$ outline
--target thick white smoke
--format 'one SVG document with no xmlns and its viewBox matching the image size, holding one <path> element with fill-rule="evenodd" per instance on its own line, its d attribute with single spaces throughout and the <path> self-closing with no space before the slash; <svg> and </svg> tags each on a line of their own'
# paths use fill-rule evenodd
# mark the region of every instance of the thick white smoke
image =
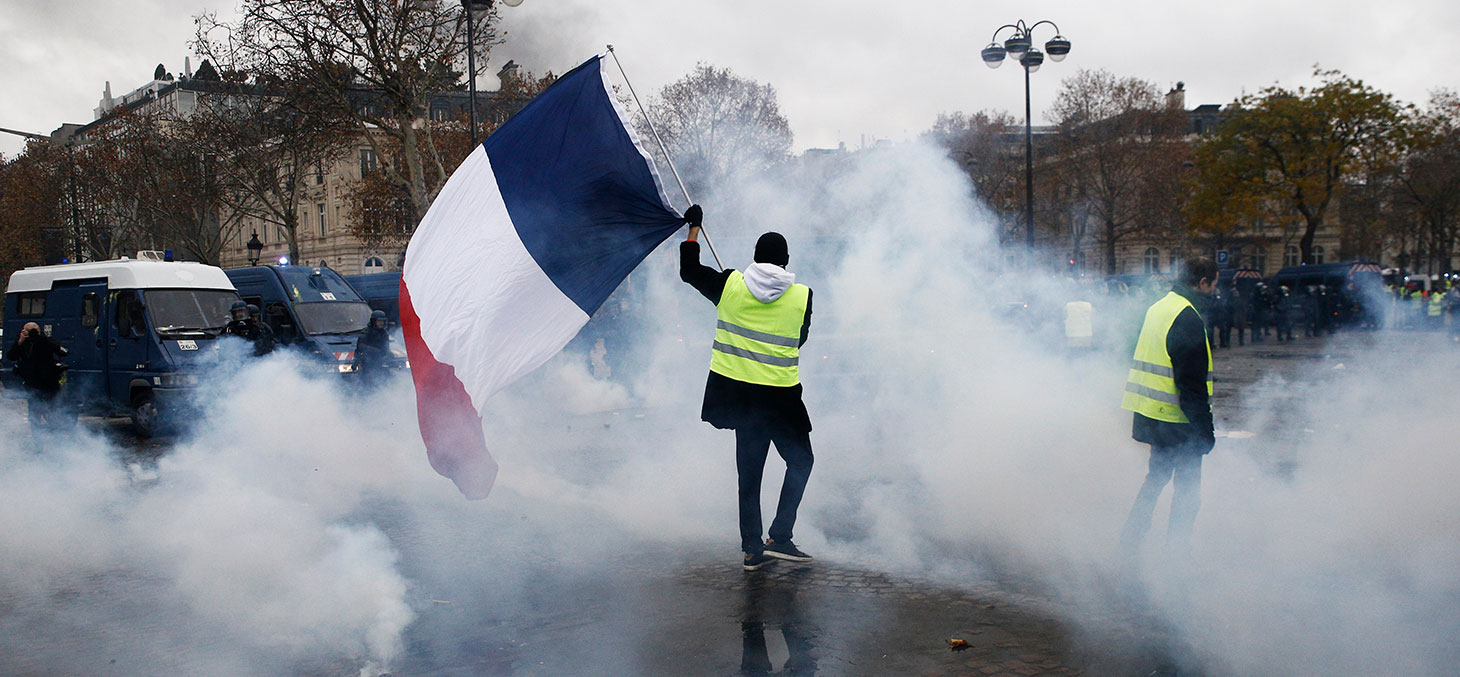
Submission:
<svg viewBox="0 0 1460 677">
<path fill-rule="evenodd" d="M 1091 632 L 1153 616 L 1171 633 L 1169 650 L 1215 672 L 1438 673 L 1453 663 L 1460 548 L 1454 420 L 1447 397 L 1457 371 L 1453 355 L 1429 349 L 1426 361 L 1386 358 L 1386 344 L 1343 337 L 1346 367 L 1260 383 L 1241 395 L 1242 412 L 1218 427 L 1257 432 L 1251 439 L 1222 439 L 1207 460 L 1193 562 L 1172 569 L 1157 558 L 1161 514 L 1145 572 L 1127 571 L 1116 557 L 1116 537 L 1145 470 L 1146 448 L 1130 440 L 1130 415 L 1117 407 L 1130 351 L 1119 339 L 1088 353 L 1064 350 L 1058 309 L 1074 298 L 1097 302 L 1097 333 L 1118 338 L 1134 331 L 1143 307 L 1110 303 L 1059 277 L 1026 270 L 1003 272 L 993 221 L 970 196 L 964 176 L 934 148 L 908 145 L 813 162 L 704 196 L 707 228 L 727 266 L 744 267 L 759 233 L 777 229 L 790 240 L 792 271 L 815 290 L 815 313 L 802 367 L 817 459 L 796 530 L 796 541 L 821 559 L 966 584 L 993 567 L 1041 580 L 1074 624 L 1091 619 Z M 606 337 L 607 355 L 586 341 L 491 400 L 485 423 L 488 443 L 501 466 L 497 487 L 486 501 L 466 502 L 427 466 L 416 426 L 411 385 L 403 378 L 370 395 L 352 394 L 289 355 L 219 369 L 204 417 L 154 463 L 90 433 L 36 453 L 13 415 L 0 453 L 0 651 L 32 667 L 82 673 L 112 658 L 141 672 L 243 673 L 392 668 L 465 627 L 532 619 L 543 599 L 619 575 L 617 563 L 643 552 L 717 552 L 731 568 L 738 556 L 733 435 L 698 421 L 714 314 L 712 306 L 677 278 L 677 240 L 655 252 L 609 304 L 586 338 Z M 630 672 L 647 624 L 633 609 L 592 609 L 622 630 L 593 646 L 594 670 Z M 39 629 L 67 628 L 90 650 L 40 640 Z M 767 467 L 766 513 L 772 512 L 782 464 Z M 138 612 L 164 620 L 127 633 Z"/>
</svg>

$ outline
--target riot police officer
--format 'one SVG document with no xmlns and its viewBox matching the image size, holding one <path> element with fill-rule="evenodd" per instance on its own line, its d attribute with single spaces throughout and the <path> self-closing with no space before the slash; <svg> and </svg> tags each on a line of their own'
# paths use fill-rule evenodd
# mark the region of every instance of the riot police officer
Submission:
<svg viewBox="0 0 1460 677">
<path fill-rule="evenodd" d="M 222 334 L 227 335 L 236 336 L 242 338 L 248 338 L 249 329 L 248 322 L 248 305 L 241 300 L 237 300 L 232 305 L 230 309 L 230 320 L 223 329 Z"/>
<path fill-rule="evenodd" d="M 271 353 L 275 348 L 277 343 L 273 331 L 266 323 L 262 322 L 260 309 L 255 304 L 247 304 L 248 319 L 247 321 L 251 339 L 254 344 L 254 356 L 262 356 Z"/>
<path fill-rule="evenodd" d="M 358 340 L 356 350 L 356 369 L 362 384 L 373 384 L 384 372 L 392 354 L 387 329 L 387 316 L 382 310 L 374 310 L 363 336 Z"/>
</svg>

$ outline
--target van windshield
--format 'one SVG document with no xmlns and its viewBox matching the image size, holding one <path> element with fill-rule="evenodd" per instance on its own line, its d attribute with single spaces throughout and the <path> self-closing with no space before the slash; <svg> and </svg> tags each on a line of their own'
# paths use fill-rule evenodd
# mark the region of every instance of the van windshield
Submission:
<svg viewBox="0 0 1460 677">
<path fill-rule="evenodd" d="M 147 312 L 156 330 L 160 332 L 222 328 L 228 323 L 230 306 L 240 298 L 234 291 L 200 289 L 151 289 L 143 292 Z"/>
<path fill-rule="evenodd" d="M 366 329 L 372 310 L 366 303 L 358 302 L 323 301 L 319 302 L 295 303 L 293 307 L 304 332 L 310 335 L 351 333 Z"/>
</svg>

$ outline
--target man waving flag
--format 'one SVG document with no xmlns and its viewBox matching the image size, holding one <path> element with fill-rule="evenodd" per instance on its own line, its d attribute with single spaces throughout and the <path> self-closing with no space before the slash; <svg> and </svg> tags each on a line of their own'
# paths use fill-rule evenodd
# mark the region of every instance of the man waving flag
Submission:
<svg viewBox="0 0 1460 677">
<path fill-rule="evenodd" d="M 401 318 L 417 396 L 418 420 L 432 468 L 452 480 L 467 498 L 485 498 L 493 485 L 498 467 L 486 449 L 480 414 L 493 394 L 557 354 L 636 265 L 685 222 L 665 197 L 655 166 L 612 93 L 600 55 L 564 75 L 478 146 L 454 173 L 417 228 L 407 249 L 400 291 Z"/>
</svg>

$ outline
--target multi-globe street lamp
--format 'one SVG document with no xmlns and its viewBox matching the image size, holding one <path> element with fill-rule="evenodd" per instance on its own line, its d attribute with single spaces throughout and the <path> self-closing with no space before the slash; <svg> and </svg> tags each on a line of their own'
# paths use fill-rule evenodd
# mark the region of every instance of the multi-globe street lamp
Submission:
<svg viewBox="0 0 1460 677">
<path fill-rule="evenodd" d="M 992 68 L 998 68 L 1008 56 L 1016 60 L 1023 66 L 1025 90 L 1026 152 L 1026 246 L 1032 261 L 1034 245 L 1034 201 L 1032 155 L 1032 133 L 1029 74 L 1037 71 L 1047 55 L 1054 62 L 1062 61 L 1069 53 L 1072 44 L 1061 33 L 1057 25 L 1050 21 L 1043 20 L 1027 26 L 1022 19 L 1013 24 L 1004 25 L 994 31 L 989 45 L 981 50 L 981 56 L 986 65 Z M 1045 43 L 1045 48 L 1042 52 L 1033 45 L 1032 30 L 1044 24 L 1051 26 L 1055 33 L 1054 37 Z M 1013 29 L 1013 33 L 1001 45 L 997 36 L 1006 29 Z"/>
</svg>

